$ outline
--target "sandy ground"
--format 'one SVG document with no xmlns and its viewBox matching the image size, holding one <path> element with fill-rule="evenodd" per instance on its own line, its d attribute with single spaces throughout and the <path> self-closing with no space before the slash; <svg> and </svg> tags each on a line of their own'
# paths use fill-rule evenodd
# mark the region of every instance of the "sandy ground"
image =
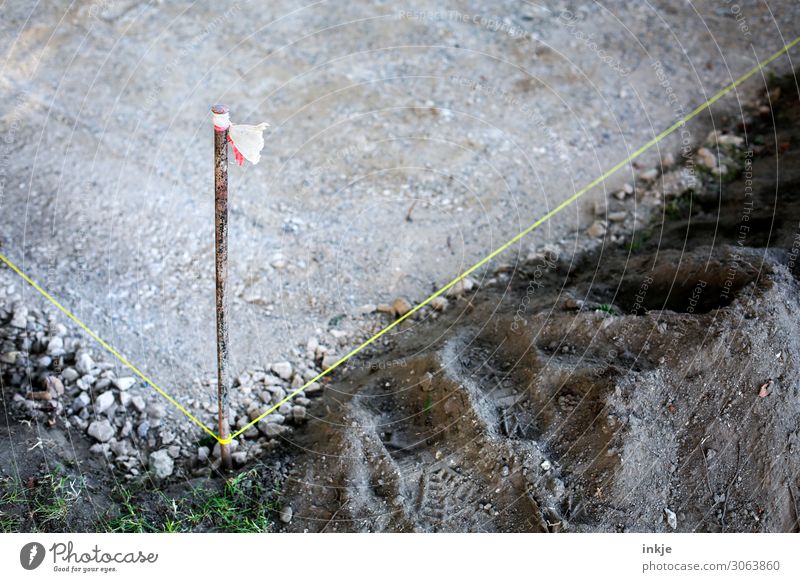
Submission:
<svg viewBox="0 0 800 582">
<path fill-rule="evenodd" d="M 800 30 L 800 6 L 793 2 L 702 2 L 679 8 L 672 2 L 587 4 L 506 2 L 396 5 L 378 2 L 318 4 L 235 2 L 221 12 L 216 5 L 108 1 L 4 6 L 0 28 L 3 154 L 0 160 L 0 239 L 1 251 L 178 399 L 210 400 L 212 390 L 193 382 L 214 377 L 211 126 L 207 108 L 216 101 L 229 104 L 235 122 L 272 122 L 261 165 L 232 169 L 231 265 L 234 366 L 237 371 L 303 357 L 309 336 L 336 344 L 329 330 L 346 329 L 340 348 L 387 321 L 363 308 L 401 296 L 421 300 L 772 52 Z M 355 416 L 365 427 L 397 420 L 379 418 L 388 408 L 420 407 L 423 426 L 330 442 L 364 457 L 400 463 L 397 477 L 376 476 L 359 463 L 329 468 L 354 486 L 370 478 L 388 491 L 344 510 L 340 482 L 318 506 L 301 500 L 309 493 L 297 485 L 297 529 L 344 519 L 343 529 L 529 529 L 614 529 L 614 519 L 602 497 L 624 484 L 617 458 L 581 460 L 580 478 L 564 474 L 560 468 L 576 462 L 569 449 L 548 448 L 573 406 L 587 431 L 599 409 L 667 405 L 657 399 L 626 404 L 625 383 L 636 384 L 644 373 L 656 384 L 674 385 L 658 374 L 659 357 L 676 358 L 672 330 L 654 350 L 674 350 L 648 359 L 642 372 L 623 367 L 601 382 L 582 381 L 560 404 L 558 372 L 547 371 L 549 389 L 527 396 L 535 407 L 557 406 L 547 421 L 528 432 L 532 419 L 506 417 L 503 404 L 487 408 L 465 378 L 502 373 L 503 361 L 474 371 L 470 366 L 491 360 L 501 332 L 481 331 L 490 320 L 507 325 L 526 283 L 515 277 L 516 292 L 482 299 L 470 324 L 450 335 L 459 318 L 452 311 L 412 345 L 417 322 L 392 334 L 405 355 L 374 351 L 360 363 L 405 361 L 417 375 L 439 367 L 451 375 L 433 391 L 454 390 L 464 400 L 459 408 L 441 413 L 425 398 L 362 406 L 376 388 L 329 404 L 331 418 Z M 501 261 L 515 267 L 550 244 L 560 247 L 559 269 L 582 264 L 581 275 L 568 284 L 572 294 L 627 314 L 608 331 L 640 343 L 653 331 L 631 310 L 639 281 L 624 286 L 628 255 L 606 258 L 586 229 L 616 207 L 614 193 L 687 141 L 699 146 L 712 128 L 735 126 L 743 105 L 765 86 L 758 77 L 686 128 L 538 230 L 477 278 L 485 283 Z M 506 458 L 498 467 L 479 466 L 458 507 L 479 502 L 487 517 L 440 521 L 451 509 L 425 506 L 425 483 L 456 480 L 431 448 L 400 461 L 385 450 L 404 450 L 449 414 L 494 428 L 458 436 L 450 445 L 468 463 Z M 723 501 L 689 508 L 667 482 L 618 529 L 663 527 L 665 506 L 673 508 L 684 527 L 748 530 L 750 517 L 733 522 Z M 712 244 L 705 232 L 687 237 L 678 221 L 649 251 L 668 263 L 715 261 L 723 271 L 730 257 L 692 247 Z M 681 314 L 697 282 L 688 274 L 685 288 L 660 287 L 646 310 L 667 308 L 666 328 L 713 325 L 707 313 L 730 304 L 712 301 L 687 323 Z M 593 437 L 583 448 L 635 458 L 643 452 L 604 424 L 609 440 Z M 652 218 L 637 207 L 639 195 L 627 199 L 616 251 Z M 555 305 L 565 281 L 556 277 L 554 295 L 540 294 L 524 317 L 536 319 Z M 514 503 L 535 504 L 532 521 L 504 521 L 492 513 Z M 474 492 L 487 488 L 496 474 L 531 484 L 515 485 L 496 500 Z M 610 345 L 589 348 L 589 337 L 569 348 L 590 352 L 593 364 L 579 373 L 592 378 Z M 769 528 L 790 529 L 789 507 L 781 496 Z M 476 352 L 457 366 L 444 357 L 461 340 Z M 304 459 L 293 479 L 315 485 L 315 467 Z M 670 437 L 669 447 L 697 449 L 696 433 Z M 376 522 L 379 504 L 396 502 L 402 516 Z M 700 336 L 690 350 L 719 350 L 731 344 L 724 332 L 712 347 Z M 734 289 L 758 287 L 762 263 Z M 527 444 L 484 442 L 495 430 Z M 3 277 L 35 303 L 40 300 L 6 272 Z M 778 373 L 749 369 L 748 385 Z M 569 496 L 599 499 L 576 511 Z M 792 69 L 785 57 L 770 67 L 778 75 Z M 778 302 L 791 290 L 788 284 L 772 286 Z M 712 478 L 723 481 L 741 476 L 721 472 Z M 559 472 L 551 475 L 540 466 L 546 461 Z M 712 477 L 692 473 L 693 485 Z M 562 439 L 568 448 L 583 433 Z M 750 247 L 767 248 L 768 235 Z M 512 302 L 495 314 L 502 297 Z M 781 495 L 795 495 L 781 481 Z M 717 233 L 718 215 L 707 229 Z M 738 361 L 746 351 L 724 356 Z M 750 308 L 735 301 L 733 311 Z"/>
<path fill-rule="evenodd" d="M 220 101 L 230 104 L 234 121 L 273 123 L 261 165 L 233 171 L 232 261 L 234 366 L 239 369 L 281 360 L 336 316 L 357 314 L 361 305 L 389 301 L 399 294 L 418 300 L 508 238 L 773 50 L 796 30 L 800 8 L 795 2 L 743 3 L 740 21 L 725 4 L 705 2 L 679 9 L 672 3 L 557 4 L 456 2 L 449 4 L 325 3 L 307 7 L 292 2 L 235 2 L 220 13 L 216 3 L 96 2 L 13 3 L 3 7 L 0 82 L 5 106 L 1 122 L 5 136 L 0 226 L 3 252 L 173 394 L 186 395 L 194 378 L 214 376 L 211 133 L 208 105 Z M 504 257 L 509 263 L 543 242 L 556 241 L 590 225 L 585 202 L 554 220 Z M 632 177 L 624 171 L 604 186 L 610 192 Z M 708 116 L 694 130 L 703 135 L 715 120 Z M 654 61 L 662 63 L 666 86 L 660 86 Z M 412 223 L 404 220 L 413 204 Z"/>
</svg>

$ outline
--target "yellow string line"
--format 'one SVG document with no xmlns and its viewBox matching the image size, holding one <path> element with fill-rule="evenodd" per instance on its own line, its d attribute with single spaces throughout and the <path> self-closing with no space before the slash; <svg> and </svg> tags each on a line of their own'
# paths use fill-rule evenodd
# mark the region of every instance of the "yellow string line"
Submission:
<svg viewBox="0 0 800 582">
<path fill-rule="evenodd" d="M 85 324 L 62 305 L 47 292 L 18 268 L 14 263 L 0 253 L 0 259 L 50 302 L 68 317 L 123 364 L 131 370 L 143 380 L 210 435 L 218 440 L 217 435 L 158 386 L 123 356 L 114 348 L 101 338 Z"/>
<path fill-rule="evenodd" d="M 311 385 L 329 374 L 342 364 L 371 344 L 459 282 L 503 252 L 615 173 L 712 105 L 717 101 L 798 44 L 800 40 L 799 36 L 765 60 L 756 65 L 736 80 L 615 165 L 502 245 L 400 317 L 311 379 L 226 439 L 221 438 L 173 399 L 77 318 L 28 277 L 7 258 L 0 254 L 0 259 L 5 263 L 112 354 L 210 435 L 223 444 L 229 443 Z"/>
</svg>

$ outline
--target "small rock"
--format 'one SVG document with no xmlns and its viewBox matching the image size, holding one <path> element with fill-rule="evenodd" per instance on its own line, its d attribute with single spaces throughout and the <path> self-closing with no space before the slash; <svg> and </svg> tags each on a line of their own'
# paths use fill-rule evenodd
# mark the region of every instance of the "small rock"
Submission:
<svg viewBox="0 0 800 582">
<path fill-rule="evenodd" d="M 327 354 L 322 360 L 321 365 L 324 371 L 329 368 L 336 364 L 339 359 L 336 355 L 332 354 Z"/>
<path fill-rule="evenodd" d="M 296 406 L 298 405 L 292 407 L 292 417 L 295 422 L 301 422 L 306 419 L 307 409 L 303 406 Z"/>
<path fill-rule="evenodd" d="M 668 170 L 672 168 L 675 164 L 675 159 L 672 153 L 666 153 L 662 158 L 661 165 L 664 170 Z"/>
<path fill-rule="evenodd" d="M 74 411 L 78 411 L 88 406 L 91 402 L 90 396 L 87 392 L 83 391 L 75 398 L 73 402 L 72 407 Z"/>
<path fill-rule="evenodd" d="M 101 414 L 110 408 L 114 403 L 114 395 L 110 390 L 99 395 L 95 400 L 94 406 L 94 410 L 95 414 Z"/>
<path fill-rule="evenodd" d="M 444 312 L 447 308 L 449 304 L 448 300 L 441 296 L 437 296 L 430 301 L 430 305 L 435 311 L 440 312 Z"/>
<path fill-rule="evenodd" d="M 47 347 L 47 353 L 52 356 L 59 356 L 64 354 L 63 343 L 63 339 L 60 337 L 54 337 L 49 340 Z"/>
<path fill-rule="evenodd" d="M 608 221 L 613 222 L 619 223 L 620 222 L 624 222 L 627 216 L 627 212 L 623 211 L 613 212 L 608 214 Z"/>
<path fill-rule="evenodd" d="M 549 471 L 552 467 L 551 462 L 550 464 L 549 460 L 544 460 L 540 465 L 541 468 L 545 471 Z"/>
<path fill-rule="evenodd" d="M 84 375 L 89 374 L 95 365 L 93 360 L 89 354 L 85 352 L 81 352 L 77 357 L 76 362 L 76 368 L 78 372 Z"/>
<path fill-rule="evenodd" d="M 392 305 L 384 303 L 382 303 L 377 305 L 376 310 L 378 313 L 394 314 L 394 309 Z"/>
<path fill-rule="evenodd" d="M 308 396 L 316 395 L 321 393 L 323 389 L 322 383 L 317 382 L 313 382 L 304 388 L 304 393 Z"/>
<path fill-rule="evenodd" d="M 316 337 L 311 337 L 307 342 L 306 346 L 307 354 L 310 360 L 316 358 L 316 352 L 319 347 L 319 343 Z"/>
<path fill-rule="evenodd" d="M 159 404 L 152 403 L 146 407 L 147 413 L 151 418 L 160 419 L 166 416 L 166 411 L 165 407 Z"/>
<path fill-rule="evenodd" d="M 422 390 L 427 392 L 433 390 L 433 374 L 430 372 L 426 372 L 422 377 L 420 381 L 420 386 Z"/>
<path fill-rule="evenodd" d="M 13 327 L 20 329 L 25 329 L 27 326 L 28 309 L 24 307 L 18 307 L 14 312 L 10 324 Z"/>
<path fill-rule="evenodd" d="M 593 238 L 598 238 L 604 236 L 606 232 L 605 224 L 601 221 L 596 221 L 587 229 L 586 234 Z"/>
<path fill-rule="evenodd" d="M 762 385 L 759 390 L 759 397 L 764 398 L 768 396 L 774 383 L 773 379 L 769 379 L 767 382 Z"/>
<path fill-rule="evenodd" d="M 232 453 L 231 457 L 233 462 L 237 466 L 241 466 L 245 464 L 247 460 L 247 451 L 236 451 L 238 452 Z"/>
<path fill-rule="evenodd" d="M 666 517 L 667 522 L 671 529 L 675 530 L 677 527 L 677 516 L 673 511 L 668 508 L 664 508 L 664 512 Z"/>
<path fill-rule="evenodd" d="M 64 393 L 64 388 L 63 384 L 59 378 L 55 376 L 48 376 L 45 381 L 48 391 L 55 397 L 61 397 Z"/>
<path fill-rule="evenodd" d="M 700 147 L 696 152 L 698 157 L 701 164 L 707 168 L 712 169 L 717 168 L 717 159 L 715 155 L 708 149 L 704 147 Z"/>
<path fill-rule="evenodd" d="M 271 365 L 271 371 L 284 380 L 289 380 L 292 376 L 293 369 L 291 363 L 287 362 L 280 362 Z"/>
<path fill-rule="evenodd" d="M 79 374 L 74 368 L 70 367 L 64 370 L 62 374 L 63 380 L 69 382 L 73 382 L 81 376 Z"/>
<path fill-rule="evenodd" d="M 89 435 L 102 443 L 109 441 L 114 436 L 115 432 L 114 428 L 108 420 L 101 420 L 99 421 L 95 421 L 90 424 L 87 431 Z"/>
<path fill-rule="evenodd" d="M 6 352 L 0 355 L 0 362 L 11 365 L 15 364 L 20 353 L 21 352 L 15 351 L 9 351 L 11 352 Z"/>
<path fill-rule="evenodd" d="M 464 295 L 469 292 L 476 287 L 476 283 L 473 279 L 466 277 L 456 283 L 446 291 L 445 295 L 452 297 L 459 297 Z"/>
<path fill-rule="evenodd" d="M 393 314 L 397 317 L 401 317 L 407 314 L 412 308 L 412 306 L 408 300 L 402 297 L 398 297 L 392 302 L 392 306 Z"/>
<path fill-rule="evenodd" d="M 54 396 L 48 391 L 45 390 L 41 391 L 33 391 L 28 393 L 28 398 L 34 400 L 51 400 Z"/>
<path fill-rule="evenodd" d="M 137 395 L 131 398 L 131 403 L 134 408 L 139 412 L 143 412 L 146 408 L 146 404 L 142 396 Z"/>
<path fill-rule="evenodd" d="M 211 451 L 210 451 L 209 447 L 204 446 L 200 446 L 197 450 L 197 459 L 202 463 L 207 462 Z"/>
<path fill-rule="evenodd" d="M 174 461 L 166 448 L 150 453 L 149 458 L 149 468 L 155 473 L 157 477 L 163 479 L 168 477 L 173 474 L 174 468 Z"/>
<path fill-rule="evenodd" d="M 373 313 L 377 310 L 377 306 L 374 304 L 367 304 L 360 306 L 358 309 L 358 313 L 361 315 L 367 315 Z"/>
<path fill-rule="evenodd" d="M 148 433 L 150 429 L 150 422 L 146 420 L 138 425 L 137 430 L 137 435 L 141 438 L 146 438 Z"/>
<path fill-rule="evenodd" d="M 640 179 L 646 182 L 653 182 L 658 178 L 659 174 L 659 168 L 653 168 L 643 172 L 639 175 Z"/>
<path fill-rule="evenodd" d="M 136 383 L 136 379 L 132 377 L 124 377 L 113 380 L 113 384 L 121 391 L 125 391 L 129 389 Z"/>
<path fill-rule="evenodd" d="M 276 438 L 285 432 L 290 429 L 283 425 L 275 423 L 259 423 L 259 428 L 264 435 L 269 438 Z"/>
<path fill-rule="evenodd" d="M 282 508 L 280 512 L 280 519 L 283 523 L 288 524 L 292 521 L 293 514 L 293 510 L 291 506 L 287 505 Z"/>
</svg>

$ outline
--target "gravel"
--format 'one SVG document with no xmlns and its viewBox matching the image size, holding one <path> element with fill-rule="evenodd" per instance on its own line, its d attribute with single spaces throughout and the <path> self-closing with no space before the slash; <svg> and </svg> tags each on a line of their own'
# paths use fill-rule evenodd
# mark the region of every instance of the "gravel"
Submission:
<svg viewBox="0 0 800 582">
<path fill-rule="evenodd" d="M 149 456 L 149 467 L 159 479 L 164 479 L 172 475 L 174 470 L 174 460 L 167 449 L 163 449 L 152 452 Z"/>
<path fill-rule="evenodd" d="M 87 433 L 102 443 L 109 441 L 115 434 L 115 429 L 108 420 L 101 420 L 99 421 L 95 421 L 89 424 Z"/>
</svg>

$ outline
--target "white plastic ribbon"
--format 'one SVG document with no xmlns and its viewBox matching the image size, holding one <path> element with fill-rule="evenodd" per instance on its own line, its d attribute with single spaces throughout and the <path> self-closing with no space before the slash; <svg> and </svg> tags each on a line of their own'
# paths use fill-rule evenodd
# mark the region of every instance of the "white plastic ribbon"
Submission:
<svg viewBox="0 0 800 582">
<path fill-rule="evenodd" d="M 227 113 L 213 113 L 214 126 L 216 131 L 223 131 L 228 128 L 228 140 L 232 146 L 236 161 L 240 166 L 244 165 L 244 159 L 256 165 L 260 160 L 261 151 L 265 145 L 264 142 L 263 133 L 270 124 L 265 122 L 255 125 L 234 124 L 230 122 L 229 114 Z"/>
</svg>

